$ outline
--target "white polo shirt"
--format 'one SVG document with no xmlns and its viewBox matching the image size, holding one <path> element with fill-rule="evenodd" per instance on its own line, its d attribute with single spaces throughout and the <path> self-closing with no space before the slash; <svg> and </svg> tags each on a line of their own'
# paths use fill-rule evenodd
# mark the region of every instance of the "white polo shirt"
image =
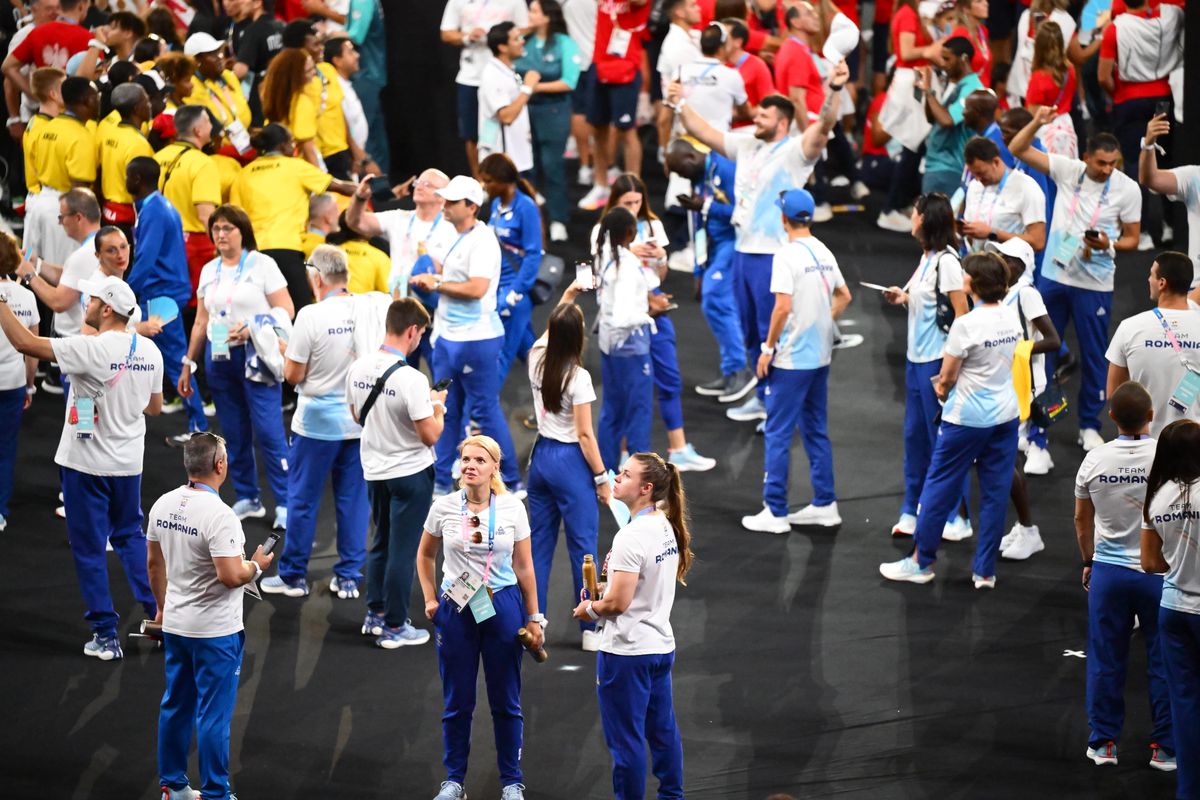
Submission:
<svg viewBox="0 0 1200 800">
<path fill-rule="evenodd" d="M 349 414 L 345 396 L 346 375 L 355 358 L 353 340 L 355 325 L 353 296 L 342 293 L 304 307 L 297 313 L 285 355 L 287 359 L 308 365 L 305 379 L 296 386 L 297 404 L 291 427 L 294 433 L 310 438 L 327 441 L 340 441 L 358 438 L 362 430 Z"/>
<path fill-rule="evenodd" d="M 473 228 L 462 234 L 452 231 L 452 236 L 430 240 L 430 255 L 442 265 L 442 277 L 445 282 L 463 282 L 471 278 L 487 278 L 490 284 L 482 298 L 466 300 L 439 295 L 433 334 L 434 341 L 443 338 L 452 341 L 480 341 L 495 338 L 505 333 L 496 308 L 496 292 L 500 274 L 500 245 L 494 233 L 485 223 L 477 221 Z"/>
<path fill-rule="evenodd" d="M 440 588 L 445 591 L 461 573 L 469 572 L 477 578 L 482 578 L 488 569 L 490 555 L 490 569 L 487 573 L 487 584 L 493 591 L 518 584 L 512 564 L 515 542 L 530 538 L 530 525 L 524 504 L 513 495 L 506 493 L 495 496 L 495 526 L 491 526 L 489 509 L 469 512 L 468 517 L 479 516 L 480 527 L 469 529 L 464 537 L 463 502 L 463 491 L 459 490 L 435 499 L 424 523 L 424 530 L 443 541 L 443 580 Z M 479 532 L 481 541 L 477 543 L 472 540 L 475 532 Z"/>
<path fill-rule="evenodd" d="M 1169 404 L 1169 399 L 1185 375 L 1185 368 L 1171 344 L 1158 315 L 1167 322 L 1180 347 L 1183 358 L 1195 369 L 1200 371 L 1200 311 L 1189 308 L 1184 310 L 1155 309 L 1137 314 L 1122 321 L 1114 334 L 1106 355 L 1108 361 L 1129 371 L 1130 378 L 1144 385 L 1153 399 L 1154 415 L 1151 425 L 1151 434 L 1156 437 L 1166 425 L 1180 419 L 1200 420 L 1200 410 L 1195 403 L 1184 414 Z"/>
<path fill-rule="evenodd" d="M 381 481 L 413 475 L 433 464 L 435 459 L 432 447 L 424 444 L 417 433 L 414 421 L 428 418 L 434 415 L 428 379 L 422 371 L 403 365 L 391 374 L 369 412 L 360 440 L 360 449 L 364 478 L 370 481 Z M 381 350 L 361 357 L 350 366 L 345 379 L 346 402 L 359 414 L 379 377 L 400 359 L 397 355 Z"/>
<path fill-rule="evenodd" d="M 256 315 L 268 313 L 271 308 L 266 296 L 287 287 L 287 282 L 274 259 L 258 251 L 247 252 L 244 263 L 231 267 L 222 265 L 220 257 L 215 258 L 203 267 L 198 282 L 197 297 L 203 301 L 210 316 L 210 323 L 224 312 L 229 315 L 229 325 L 248 324 Z"/>
<path fill-rule="evenodd" d="M 499 120 L 498 112 L 514 102 L 521 95 L 522 79 L 513 69 L 495 57 L 491 57 L 482 70 L 478 93 L 478 156 L 480 160 L 493 153 L 505 153 L 511 158 L 519 172 L 525 172 L 533 169 L 534 165 L 532 140 L 528 106 L 522 107 L 516 118 L 506 126 Z"/>
<path fill-rule="evenodd" d="M 100 267 L 94 244 L 95 234 L 91 234 L 66 260 L 59 281 L 59 285 L 78 291 L 80 282 L 91 278 Z M 79 302 L 70 306 L 62 312 L 55 312 L 53 320 L 54 331 L 60 336 L 71 336 L 80 334 L 86 303 L 81 296 Z"/>
</svg>

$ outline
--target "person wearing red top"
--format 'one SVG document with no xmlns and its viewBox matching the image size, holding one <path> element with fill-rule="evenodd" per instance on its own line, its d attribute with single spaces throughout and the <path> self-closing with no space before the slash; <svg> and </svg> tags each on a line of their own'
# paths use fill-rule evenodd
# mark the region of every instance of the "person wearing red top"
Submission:
<svg viewBox="0 0 1200 800">
<path fill-rule="evenodd" d="M 915 0 L 898 0 L 890 25 L 892 50 L 896 57 L 896 68 L 914 68 L 928 66 L 931 62 L 941 67 L 944 62 L 941 47 L 942 39 L 935 43 L 919 16 Z"/>
<path fill-rule="evenodd" d="M 818 118 L 825 96 L 822 79 L 808 42 L 813 35 L 819 32 L 820 20 L 812 6 L 804 1 L 788 10 L 785 18 L 789 35 L 775 55 L 775 85 L 778 92 L 791 100 L 797 109 L 807 109 L 807 115 L 797 114 L 796 124 L 802 130 Z"/>
<path fill-rule="evenodd" d="M 750 6 L 750 11 L 746 20 L 750 34 L 747 44 L 747 50 L 765 55 L 773 55 L 782 44 L 782 39 L 786 34 L 786 26 L 784 20 L 785 6 L 783 0 L 755 0 Z"/>
<path fill-rule="evenodd" d="M 989 0 L 957 0 L 956 9 L 958 23 L 949 36 L 963 36 L 971 42 L 975 49 L 975 55 L 972 60 L 971 67 L 985 87 L 990 87 L 993 57 L 992 50 L 990 46 L 988 29 L 984 23 L 987 19 L 989 10 Z"/>
<path fill-rule="evenodd" d="M 757 107 L 763 98 L 776 92 L 770 68 L 762 58 L 746 51 L 749 32 L 745 22 L 735 18 L 727 18 L 722 21 L 729 33 L 729 58 L 728 65 L 738 70 L 746 89 L 748 102 L 751 108 Z M 732 127 L 736 128 L 751 124 L 751 121 L 735 121 Z"/>
<path fill-rule="evenodd" d="M 859 178 L 870 190 L 887 191 L 891 184 L 893 164 L 886 147 L 891 135 L 878 123 L 878 115 L 887 98 L 886 92 L 882 91 L 874 95 L 868 107 L 863 131 L 862 156 L 859 172 Z"/>
<path fill-rule="evenodd" d="M 1030 80 L 1026 93 L 1026 106 L 1032 108 L 1039 106 L 1050 106 L 1056 108 L 1056 118 L 1042 130 L 1041 138 L 1048 152 L 1074 159 L 1078 157 L 1078 140 L 1073 121 L 1070 116 L 1076 89 L 1076 78 L 1074 69 L 1068 61 L 1062 42 L 1062 32 L 1056 22 L 1047 19 L 1039 28 L 1035 38 Z"/>
<path fill-rule="evenodd" d="M 50 67 L 65 70 L 71 55 L 88 50 L 92 34 L 79 23 L 87 13 L 90 3 L 86 0 L 61 0 L 59 19 L 44 23 L 34 28 L 8 55 L 0 66 L 0 71 L 20 90 L 32 97 L 27 75 L 22 73 L 22 66 L 31 65 L 35 68 Z"/>
</svg>

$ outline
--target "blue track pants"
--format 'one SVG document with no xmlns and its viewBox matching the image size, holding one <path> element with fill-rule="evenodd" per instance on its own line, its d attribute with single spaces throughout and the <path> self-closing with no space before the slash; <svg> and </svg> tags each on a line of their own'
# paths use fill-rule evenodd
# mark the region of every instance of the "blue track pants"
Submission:
<svg viewBox="0 0 1200 800">
<path fill-rule="evenodd" d="M 1073 320 L 1079 345 L 1080 388 L 1078 398 L 1079 425 L 1081 429 L 1090 428 L 1100 430 L 1100 418 L 1106 399 L 1107 363 L 1105 356 L 1109 341 L 1108 331 L 1112 308 L 1113 292 L 1093 291 L 1064 285 L 1055 281 L 1038 277 L 1037 288 L 1041 294 L 1052 322 L 1064 341 L 1068 322 Z M 1047 352 L 1045 361 L 1047 377 L 1053 376 L 1059 355 Z"/>
<path fill-rule="evenodd" d="M 305 578 L 315 536 L 318 513 L 326 482 L 332 474 L 337 530 L 337 549 L 339 558 L 334 567 L 334 575 L 343 578 L 360 580 L 366 553 L 366 539 L 369 515 L 366 486 L 361 465 L 359 439 L 328 441 L 293 434 L 289 458 L 288 485 L 288 526 L 278 570 L 279 576 L 290 583 Z"/>
<path fill-rule="evenodd" d="M 650 451 L 652 418 L 651 397 L 653 380 L 650 354 L 619 356 L 601 353 L 601 366 L 603 393 L 597 432 L 598 445 L 605 468 L 616 471 L 619 466 L 622 439 L 626 441 L 629 453 Z"/>
<path fill-rule="evenodd" d="M 826 506 L 836 501 L 832 453 L 827 430 L 827 390 L 829 366 L 811 370 L 771 368 L 766 389 L 767 419 L 764 428 L 765 473 L 764 478 L 764 503 L 776 517 L 788 514 L 788 480 L 792 438 L 798 427 L 809 462 L 814 505 Z"/>
<path fill-rule="evenodd" d="M 674 662 L 674 653 L 633 656 L 615 655 L 601 651 L 597 659 L 597 692 L 604 735 L 613 759 L 613 790 L 616 800 L 640 800 L 644 797 L 646 778 L 646 745 L 650 749 L 652 771 L 660 783 L 657 797 L 661 800 L 680 800 L 684 798 L 682 744 L 673 709 L 671 670 Z"/>
<path fill-rule="evenodd" d="M 1195 800 L 1200 797 L 1200 615 L 1181 612 L 1166 608 L 1159 608 L 1159 642 L 1165 664 L 1170 695 L 1177 763 L 1176 782 L 1176 797 L 1180 800 Z"/>
<path fill-rule="evenodd" d="M 701 288 L 701 309 L 707 323 L 717 341 L 720 357 L 720 367 L 722 375 L 732 374 L 747 367 L 745 338 L 735 292 L 733 269 L 734 246 L 733 239 L 718 239 L 710 236 L 708 244 L 709 261 L 703 273 Z"/>
<path fill-rule="evenodd" d="M 769 331 L 770 317 L 774 307 L 774 297 L 770 290 L 770 284 L 773 254 L 754 254 L 735 251 L 733 258 L 733 270 L 735 281 L 735 296 L 741 319 L 747 352 L 757 357 L 761 345 L 766 339 Z M 756 388 L 759 399 L 765 401 L 765 386 L 760 383 Z"/>
</svg>

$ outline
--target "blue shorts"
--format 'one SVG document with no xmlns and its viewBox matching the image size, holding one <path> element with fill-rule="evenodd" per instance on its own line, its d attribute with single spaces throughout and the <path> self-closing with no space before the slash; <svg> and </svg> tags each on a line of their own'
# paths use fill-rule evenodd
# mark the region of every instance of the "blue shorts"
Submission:
<svg viewBox="0 0 1200 800">
<path fill-rule="evenodd" d="M 467 141 L 478 141 L 478 87 L 456 84 L 457 98 L 458 132 L 460 139 Z"/>
<path fill-rule="evenodd" d="M 620 130 L 627 130 L 636 127 L 637 104 L 641 81 L 641 76 L 639 72 L 631 83 L 623 84 L 608 84 L 597 81 L 590 96 L 586 112 L 587 121 L 592 125 L 597 127 L 613 125 Z"/>
<path fill-rule="evenodd" d="M 871 52 L 872 72 L 885 75 L 887 71 L 887 63 L 890 55 L 888 45 L 889 41 L 890 27 L 889 23 L 874 22 L 873 27 L 873 37 L 870 44 Z"/>
<path fill-rule="evenodd" d="M 591 99 L 596 87 L 595 66 L 591 64 L 587 69 L 581 72 L 576 86 L 571 95 L 571 108 L 572 114 L 585 115 L 591 103 Z"/>
</svg>

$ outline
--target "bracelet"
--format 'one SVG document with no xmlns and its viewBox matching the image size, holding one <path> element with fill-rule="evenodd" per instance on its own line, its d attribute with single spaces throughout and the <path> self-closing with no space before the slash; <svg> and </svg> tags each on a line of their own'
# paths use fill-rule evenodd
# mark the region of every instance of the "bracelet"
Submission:
<svg viewBox="0 0 1200 800">
<path fill-rule="evenodd" d="M 1082 562 L 1083 568 L 1092 568 L 1093 564 L 1093 559 L 1087 559 Z"/>
<path fill-rule="evenodd" d="M 601 472 L 603 473 L 596 473 L 593 478 L 595 486 L 599 487 L 608 483 L 608 478 L 607 473 Z"/>
<path fill-rule="evenodd" d="M 1141 137 L 1139 145 L 1141 150 L 1146 151 L 1156 150 L 1161 155 L 1165 155 L 1165 150 L 1157 142 L 1147 143 L 1144 137 Z"/>
<path fill-rule="evenodd" d="M 20 116 L 12 116 L 7 119 L 6 126 L 7 127 L 18 124 L 24 124 L 24 122 Z"/>
<path fill-rule="evenodd" d="M 440 400 L 433 400 L 431 404 L 435 408 L 441 408 L 445 411 L 445 404 Z"/>
<path fill-rule="evenodd" d="M 256 561 L 251 560 L 247 562 L 253 565 L 255 569 L 255 574 L 251 581 L 257 581 L 262 574 L 263 571 L 262 568 Z"/>
<path fill-rule="evenodd" d="M 528 96 L 532 96 L 534 92 L 533 87 L 523 83 L 519 90 L 521 94 Z"/>
<path fill-rule="evenodd" d="M 775 351 L 775 347 L 768 347 L 764 341 L 760 346 L 761 353 L 765 355 L 774 355 Z"/>
<path fill-rule="evenodd" d="M 527 622 L 532 623 L 536 623 L 544 627 L 546 619 L 543 613 L 532 614 L 527 616 Z"/>
<path fill-rule="evenodd" d="M 597 621 L 600 619 L 600 615 L 594 611 L 593 606 L 593 602 L 589 601 L 585 607 L 585 610 L 589 618 L 593 621 Z"/>
<path fill-rule="evenodd" d="M 830 91 L 836 92 L 841 90 L 845 87 L 845 83 L 839 85 L 835 85 L 831 83 L 829 87 Z"/>
<path fill-rule="evenodd" d="M 26 393 L 28 396 L 32 396 L 36 394 L 38 390 L 36 385 L 31 385 L 26 387 Z"/>
<path fill-rule="evenodd" d="M 193 372 L 197 372 L 198 366 L 196 362 L 192 360 L 186 355 L 184 355 L 181 360 L 181 364 L 187 366 Z"/>
</svg>

